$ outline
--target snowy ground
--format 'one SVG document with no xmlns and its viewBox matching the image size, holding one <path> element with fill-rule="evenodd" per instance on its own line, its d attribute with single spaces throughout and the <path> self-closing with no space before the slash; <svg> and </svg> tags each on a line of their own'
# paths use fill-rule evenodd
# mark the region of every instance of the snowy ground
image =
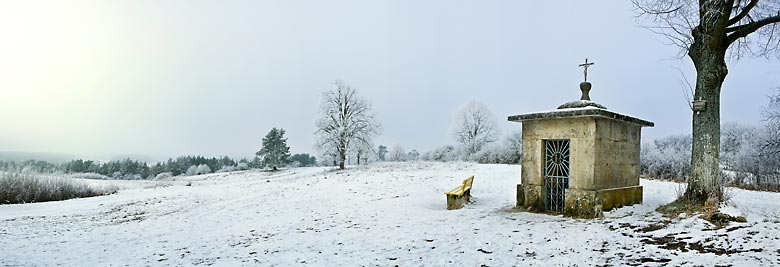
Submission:
<svg viewBox="0 0 780 267">
<path fill-rule="evenodd" d="M 715 229 L 700 219 L 688 217 L 668 219 L 654 211 L 655 207 L 673 200 L 678 184 L 644 180 L 644 204 L 620 209 L 606 214 L 604 219 L 588 220 L 522 212 L 512 210 L 516 185 L 520 175 L 519 166 L 481 165 L 466 163 L 409 163 L 405 164 L 380 164 L 337 172 L 319 168 L 303 168 L 272 173 L 255 171 L 201 176 L 166 183 L 137 181 L 120 187 L 127 188 L 112 196 L 44 203 L 0 206 L 0 266 L 101 266 L 116 265 L 147 266 L 209 265 L 226 266 L 254 265 L 267 266 L 520 266 L 556 265 L 575 266 L 659 266 L 763 266 L 780 265 L 780 194 L 733 190 L 732 204 L 726 211 L 747 216 L 748 223 L 736 223 L 722 229 Z M 476 175 L 472 193 L 475 202 L 460 210 L 447 212 L 443 193 L 470 175 Z"/>
</svg>

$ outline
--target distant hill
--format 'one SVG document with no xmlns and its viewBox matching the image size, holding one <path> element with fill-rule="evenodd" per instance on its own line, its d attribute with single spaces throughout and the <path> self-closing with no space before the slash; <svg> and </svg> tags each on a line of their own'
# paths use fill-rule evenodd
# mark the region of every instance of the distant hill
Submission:
<svg viewBox="0 0 780 267">
<path fill-rule="evenodd" d="M 35 160 L 39 160 L 46 161 L 50 163 L 63 163 L 78 158 L 77 156 L 63 153 L 34 152 L 20 151 L 0 151 L 0 160 L 5 161 L 14 161 Z"/>
</svg>

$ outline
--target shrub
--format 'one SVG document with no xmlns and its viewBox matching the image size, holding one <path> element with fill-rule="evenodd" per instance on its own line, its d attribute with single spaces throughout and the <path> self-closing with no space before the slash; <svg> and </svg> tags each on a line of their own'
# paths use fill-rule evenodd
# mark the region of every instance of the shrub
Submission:
<svg viewBox="0 0 780 267">
<path fill-rule="evenodd" d="M 248 170 L 249 168 L 248 163 L 242 162 L 240 163 L 238 163 L 236 167 L 238 171 L 239 170 Z"/>
<path fill-rule="evenodd" d="M 192 165 L 186 170 L 185 175 L 187 176 L 191 176 L 196 174 L 198 166 L 196 165 Z"/>
<path fill-rule="evenodd" d="M 164 172 L 159 174 L 154 177 L 155 180 L 167 179 L 168 178 L 173 177 L 173 173 L 169 172 Z"/>
<path fill-rule="evenodd" d="M 68 178 L 50 177 L 46 177 L 35 174 L 12 173 L 2 172 L 0 175 L 0 204 L 15 204 L 65 200 L 74 198 L 89 197 L 111 194 L 117 192 L 116 188 L 96 188 L 84 183 Z"/>
<path fill-rule="evenodd" d="M 74 173 L 72 174 L 67 175 L 67 177 L 72 178 L 84 179 L 103 180 L 107 180 L 112 178 L 98 173 Z"/>
<path fill-rule="evenodd" d="M 232 172 L 237 170 L 239 169 L 235 166 L 225 166 L 215 172 L 219 173 Z"/>
<path fill-rule="evenodd" d="M 428 161 L 439 161 L 443 162 L 454 161 L 459 159 L 459 152 L 454 146 L 448 145 L 443 146 L 433 150 L 422 155 L 422 159 Z"/>
<path fill-rule="evenodd" d="M 211 173 L 211 170 L 209 166 L 205 164 L 202 164 L 198 166 L 195 173 L 197 174 L 195 175 L 207 174 Z"/>
<path fill-rule="evenodd" d="M 676 135 L 655 140 L 654 142 L 643 144 L 640 156 L 640 170 L 643 175 L 647 175 L 655 178 L 679 181 L 684 181 L 690 174 L 691 168 L 690 164 L 692 139 L 690 135 Z"/>
</svg>

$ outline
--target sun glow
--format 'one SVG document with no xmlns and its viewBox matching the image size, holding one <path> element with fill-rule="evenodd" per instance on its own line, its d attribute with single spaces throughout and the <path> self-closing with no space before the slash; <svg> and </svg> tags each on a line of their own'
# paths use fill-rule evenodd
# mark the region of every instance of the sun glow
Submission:
<svg viewBox="0 0 780 267">
<path fill-rule="evenodd" d="M 1 1 L 0 6 L 0 87 L 0 126 L 0 149 L 13 149 L 12 144 L 38 138 L 58 138 L 54 131 L 88 135 L 90 131 L 82 128 L 89 128 L 87 121 L 101 120 L 100 109 L 109 105 L 104 101 L 110 88 L 101 88 L 125 47 L 121 34 L 122 24 L 110 9 L 110 5 L 79 5 L 63 1 Z"/>
</svg>

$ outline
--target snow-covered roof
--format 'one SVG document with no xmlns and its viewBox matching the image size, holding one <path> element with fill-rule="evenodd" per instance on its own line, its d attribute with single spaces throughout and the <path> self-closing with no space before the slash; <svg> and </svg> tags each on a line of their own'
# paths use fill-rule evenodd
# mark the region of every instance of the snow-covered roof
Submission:
<svg viewBox="0 0 780 267">
<path fill-rule="evenodd" d="M 610 111 L 606 109 L 600 108 L 593 106 L 584 106 L 586 107 L 568 108 L 559 109 L 548 111 L 539 112 L 517 115 L 507 117 L 509 121 L 518 122 L 533 120 L 558 119 L 576 117 L 600 117 L 627 122 L 640 125 L 640 126 L 653 127 L 655 123 L 626 115 Z"/>
<path fill-rule="evenodd" d="M 573 101 L 565 103 L 558 107 L 558 109 L 581 108 L 584 107 L 594 107 L 603 109 L 607 109 L 605 106 L 589 100 L 575 100 L 577 101 Z"/>
</svg>

